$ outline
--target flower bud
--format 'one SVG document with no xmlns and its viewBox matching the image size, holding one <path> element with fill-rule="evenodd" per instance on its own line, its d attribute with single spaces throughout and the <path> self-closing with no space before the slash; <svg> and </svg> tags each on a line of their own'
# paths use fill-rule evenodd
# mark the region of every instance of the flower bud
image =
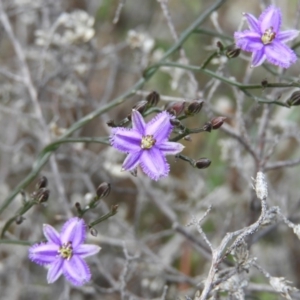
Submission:
<svg viewBox="0 0 300 300">
<path fill-rule="evenodd" d="M 263 86 L 264 88 L 267 87 L 268 83 L 267 79 L 265 79 L 261 81 L 262 88 Z"/>
<path fill-rule="evenodd" d="M 95 237 L 97 237 L 98 233 L 98 232 L 95 228 L 91 228 L 90 231 L 91 235 Z"/>
<path fill-rule="evenodd" d="M 232 48 L 234 47 L 227 49 L 226 54 L 226 55 L 229 59 L 238 57 L 241 51 L 241 49 L 239 48 Z"/>
<path fill-rule="evenodd" d="M 209 159 L 205 158 L 201 158 L 195 162 L 195 167 L 199 169 L 204 169 L 209 167 L 211 163 L 211 161 Z"/>
<path fill-rule="evenodd" d="M 168 112 L 173 115 L 176 116 L 178 116 L 184 111 L 185 105 L 187 103 L 183 102 L 174 102 L 176 103 L 171 103 L 167 108 L 167 112 Z"/>
<path fill-rule="evenodd" d="M 160 99 L 160 95 L 155 91 L 151 92 L 151 93 L 147 95 L 146 100 L 148 103 L 149 107 L 152 107 L 157 105 Z"/>
<path fill-rule="evenodd" d="M 213 130 L 215 130 L 219 128 L 223 125 L 224 121 L 226 118 L 227 117 L 223 117 L 219 116 L 220 117 L 216 117 L 212 119 L 211 120 L 210 122 Z"/>
<path fill-rule="evenodd" d="M 43 203 L 47 201 L 49 197 L 50 193 L 49 189 L 45 188 L 42 188 L 38 190 L 33 196 L 35 200 L 39 203 Z"/>
<path fill-rule="evenodd" d="M 41 176 L 36 184 L 36 189 L 38 190 L 42 188 L 44 188 L 48 185 L 48 181 L 46 177 L 44 176 L 42 176 L 42 178 Z"/>
<path fill-rule="evenodd" d="M 81 211 L 81 204 L 78 202 L 76 202 L 75 205 L 75 207 L 77 211 Z"/>
<path fill-rule="evenodd" d="M 300 104 L 300 91 L 298 91 L 300 90 L 296 91 L 293 93 L 292 94 L 286 103 L 290 106 L 299 106 Z"/>
<path fill-rule="evenodd" d="M 222 41 L 217 41 L 216 46 L 217 44 L 217 46 L 221 52 L 224 50 L 224 45 L 220 42 Z"/>
<path fill-rule="evenodd" d="M 117 127 L 117 126 L 114 121 L 115 120 L 109 120 L 106 124 L 110 127 Z"/>
<path fill-rule="evenodd" d="M 101 183 L 98 187 L 96 191 L 96 194 L 99 199 L 108 196 L 111 190 L 111 185 L 108 183 L 105 182 Z"/>
<path fill-rule="evenodd" d="M 181 125 L 181 124 L 180 120 L 179 120 L 175 118 L 174 119 L 170 119 L 170 122 L 172 126 L 177 127 Z"/>
<path fill-rule="evenodd" d="M 22 223 L 25 219 L 23 216 L 19 215 L 15 218 L 15 223 L 18 225 L 22 224 Z"/>
<path fill-rule="evenodd" d="M 193 115 L 198 114 L 201 110 L 203 105 L 203 101 L 198 101 L 196 100 L 190 103 L 185 111 L 185 114 L 188 115 Z"/>
</svg>

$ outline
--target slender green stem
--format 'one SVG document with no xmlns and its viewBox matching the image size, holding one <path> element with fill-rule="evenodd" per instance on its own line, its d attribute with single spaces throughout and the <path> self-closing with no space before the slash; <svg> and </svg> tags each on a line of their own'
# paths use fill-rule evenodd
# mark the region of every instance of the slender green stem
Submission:
<svg viewBox="0 0 300 300">
<path fill-rule="evenodd" d="M 300 84 L 299 82 L 279 83 L 266 83 L 265 85 L 259 84 L 244 84 L 234 80 L 229 79 L 216 73 L 212 71 L 207 69 L 203 69 L 202 67 L 190 65 L 186 65 L 178 63 L 172 62 L 160 62 L 154 67 L 165 66 L 169 66 L 188 70 L 196 72 L 201 72 L 209 75 L 224 82 L 237 87 L 241 89 L 253 89 L 274 88 L 280 88 L 295 87 L 299 87 L 300 89 Z M 154 66 L 150 67 L 153 68 Z"/>
<path fill-rule="evenodd" d="M 193 134 L 202 132 L 206 132 L 207 130 L 208 129 L 201 127 L 203 128 L 195 128 L 193 129 L 185 128 L 182 133 L 178 135 L 170 140 L 171 141 L 175 142 L 178 141 L 186 136 L 190 134 Z"/>
<path fill-rule="evenodd" d="M 118 97 L 111 101 L 107 104 L 92 112 L 73 124 L 62 136 L 61 139 L 64 139 L 68 137 L 75 131 L 82 127 L 98 116 L 108 111 L 112 108 L 126 101 L 128 97 L 136 93 L 136 91 L 142 87 L 154 74 L 159 67 L 159 65 L 156 69 L 152 69 L 151 72 L 144 73 L 144 76 L 141 78 L 131 87 L 125 92 Z M 18 193 L 32 182 L 39 172 L 49 159 L 53 151 L 57 150 L 52 148 L 52 151 L 44 153 L 40 155 L 34 165 L 32 170 L 14 189 L 9 196 L 5 199 L 0 207 L 0 215 L 6 208 L 13 200 Z M 172 54 L 180 48 L 186 40 L 192 33 L 196 29 L 202 24 L 211 13 L 219 8 L 227 0 L 218 0 L 198 17 L 180 36 L 177 42 L 171 47 L 166 52 L 162 58 L 163 61 L 168 58 Z"/>
<path fill-rule="evenodd" d="M 1 232 L 1 239 L 3 239 L 5 235 L 5 233 L 13 222 L 15 222 L 18 217 L 24 215 L 30 208 L 36 204 L 37 204 L 35 200 L 31 200 L 29 201 L 19 209 L 17 213 L 6 222 Z"/>
<path fill-rule="evenodd" d="M 25 246 L 30 246 L 35 243 L 32 242 L 23 240 L 14 240 L 4 239 L 0 239 L 0 244 L 11 244 Z"/>
<path fill-rule="evenodd" d="M 227 41 L 232 41 L 234 40 L 232 36 L 227 35 L 220 33 L 219 32 L 208 29 L 201 28 L 199 29 L 194 30 L 194 33 L 203 34 L 211 36 L 218 37 L 222 39 L 229 40 Z"/>
<path fill-rule="evenodd" d="M 117 213 L 118 205 L 115 205 L 111 207 L 111 211 L 108 213 L 102 216 L 96 220 L 92 222 L 87 226 L 90 228 L 91 228 L 100 223 L 106 220 L 111 217 Z"/>
</svg>

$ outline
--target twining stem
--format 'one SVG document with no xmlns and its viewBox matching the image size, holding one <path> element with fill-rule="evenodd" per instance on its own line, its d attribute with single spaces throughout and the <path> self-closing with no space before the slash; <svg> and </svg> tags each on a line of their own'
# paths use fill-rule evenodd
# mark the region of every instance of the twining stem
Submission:
<svg viewBox="0 0 300 300">
<path fill-rule="evenodd" d="M 142 87 L 155 73 L 159 67 L 153 69 L 138 80 L 135 84 L 122 94 L 105 105 L 90 113 L 73 124 L 62 136 L 59 140 L 69 137 L 72 133 L 85 125 L 100 115 L 108 111 L 112 108 L 126 101 L 128 97 L 136 93 L 136 91 Z M 5 199 L 0 207 L 0 215 L 6 208 L 13 200 L 18 193 L 32 182 L 39 172 L 47 162 L 51 156 L 52 152 L 56 150 L 56 148 L 48 152 L 42 152 L 33 166 L 32 170 L 14 189 L 9 196 Z M 168 49 L 162 57 L 161 61 L 163 61 L 178 50 L 192 33 L 196 29 L 202 24 L 211 13 L 219 8 L 227 0 L 218 0 L 213 4 L 196 19 L 180 36 L 173 46 Z"/>
<path fill-rule="evenodd" d="M 91 228 L 96 225 L 106 220 L 111 217 L 117 213 L 118 205 L 113 205 L 110 212 L 102 216 L 96 220 L 92 222 L 87 226 L 90 228 Z"/>
</svg>

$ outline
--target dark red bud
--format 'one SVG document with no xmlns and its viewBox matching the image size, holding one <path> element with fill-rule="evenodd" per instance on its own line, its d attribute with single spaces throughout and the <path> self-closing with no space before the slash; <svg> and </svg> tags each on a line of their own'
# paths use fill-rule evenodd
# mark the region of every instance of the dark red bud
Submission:
<svg viewBox="0 0 300 300">
<path fill-rule="evenodd" d="M 177 127 L 181 125 L 181 124 L 180 120 L 179 120 L 175 118 L 171 119 L 170 120 L 171 125 Z"/>
<path fill-rule="evenodd" d="M 198 114 L 201 110 L 203 105 L 203 101 L 198 101 L 196 100 L 190 103 L 185 111 L 185 114 L 188 115 L 193 115 Z"/>
<path fill-rule="evenodd" d="M 226 118 L 227 117 L 222 117 L 221 116 L 213 118 L 210 122 L 212 126 L 212 129 L 215 130 L 219 128 L 223 125 L 224 121 Z"/>
<path fill-rule="evenodd" d="M 42 188 L 40 189 L 36 192 L 35 192 L 33 196 L 34 198 L 38 203 L 42 203 L 47 201 L 49 197 L 50 193 L 50 191 L 46 188 Z"/>
<path fill-rule="evenodd" d="M 169 105 L 168 106 L 166 110 L 171 114 L 175 116 L 179 116 L 184 110 L 186 103 L 184 102 L 174 102 L 176 103 L 172 103 Z"/>
<path fill-rule="evenodd" d="M 97 189 L 96 193 L 98 198 L 103 198 L 109 195 L 111 190 L 111 185 L 108 183 L 104 182 L 100 184 Z"/>
<path fill-rule="evenodd" d="M 209 167 L 211 163 L 211 161 L 209 159 L 205 158 L 200 158 L 200 159 L 196 161 L 195 166 L 196 168 L 200 169 L 204 169 Z"/>
<path fill-rule="evenodd" d="M 234 58 L 238 57 L 241 51 L 241 49 L 239 48 L 230 48 L 232 49 L 228 49 L 226 52 L 226 56 L 229 58 Z"/>
<path fill-rule="evenodd" d="M 147 95 L 146 100 L 148 103 L 150 107 L 156 106 L 158 103 L 160 99 L 160 95 L 155 91 L 151 92 L 151 93 Z"/>
<path fill-rule="evenodd" d="M 45 176 L 41 176 L 43 177 L 39 178 L 38 182 L 36 184 L 36 188 L 37 190 L 43 188 L 44 188 L 48 185 L 48 181 L 46 177 Z"/>
<path fill-rule="evenodd" d="M 299 106 L 300 104 L 300 91 L 296 91 L 295 92 L 294 91 L 288 100 L 287 103 L 289 106 Z"/>
</svg>

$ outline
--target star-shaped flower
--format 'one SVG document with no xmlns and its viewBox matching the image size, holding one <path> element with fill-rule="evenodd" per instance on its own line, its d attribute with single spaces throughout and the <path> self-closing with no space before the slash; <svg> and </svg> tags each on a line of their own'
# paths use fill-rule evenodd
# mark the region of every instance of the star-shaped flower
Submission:
<svg viewBox="0 0 300 300">
<path fill-rule="evenodd" d="M 38 264 L 49 267 L 47 278 L 48 283 L 53 283 L 63 274 L 73 285 L 78 286 L 82 285 L 91 279 L 91 274 L 88 266 L 83 259 L 88 256 L 93 255 L 99 252 L 101 248 L 99 246 L 93 245 L 83 244 L 86 236 L 86 226 L 83 219 L 75 217 L 68 220 L 64 225 L 60 234 L 50 225 L 44 223 L 43 232 L 48 242 L 44 242 L 33 245 L 29 250 L 29 259 Z"/>
<path fill-rule="evenodd" d="M 173 117 L 168 112 L 164 111 L 159 114 L 146 124 L 141 114 L 136 110 L 132 110 L 132 129 L 117 127 L 112 129 L 112 135 L 110 140 L 113 147 L 120 151 L 128 154 L 122 166 L 122 170 L 133 170 L 140 164 L 144 172 L 152 179 L 157 181 L 159 178 L 167 176 L 169 172 L 169 165 L 166 160 L 165 155 L 174 155 L 182 151 L 184 147 L 182 144 L 174 142 L 169 142 L 168 139 L 173 128 L 170 121 Z"/>
<path fill-rule="evenodd" d="M 280 31 L 281 21 L 282 17 L 280 9 L 274 6 L 270 6 L 264 11 L 263 11 L 258 20 L 252 15 L 248 13 L 243 13 L 247 20 L 250 30 L 246 30 L 241 32 L 235 32 L 234 36 L 236 41 L 236 45 L 245 51 L 252 52 L 252 66 L 255 67 L 261 65 L 266 59 L 273 64 L 287 69 L 291 64 L 296 63 L 297 57 L 293 50 L 284 44 L 288 41 L 292 40 L 298 36 L 299 31 L 295 30 Z"/>
</svg>

